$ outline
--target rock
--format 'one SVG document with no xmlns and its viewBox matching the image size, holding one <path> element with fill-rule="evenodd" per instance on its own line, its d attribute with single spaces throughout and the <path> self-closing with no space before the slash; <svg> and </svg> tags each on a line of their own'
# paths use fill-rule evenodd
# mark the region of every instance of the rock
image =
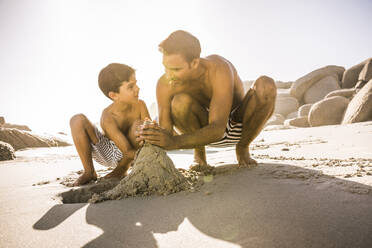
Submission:
<svg viewBox="0 0 372 248">
<path fill-rule="evenodd" d="M 356 65 L 355 65 L 348 69 L 344 71 L 341 83 L 341 87 L 344 88 L 350 88 L 354 87 L 358 80 L 359 76 L 360 73 L 364 66 L 370 59 L 368 59 L 364 61 Z"/>
<path fill-rule="evenodd" d="M 340 89 L 329 92 L 325 97 L 326 98 L 332 97 L 335 96 L 341 96 L 349 99 L 350 97 L 351 99 L 356 92 L 357 91 L 353 88 L 351 89 Z"/>
<path fill-rule="evenodd" d="M 289 89 L 293 83 L 293 81 L 284 82 L 282 81 L 275 81 L 275 84 L 278 89 Z"/>
<path fill-rule="evenodd" d="M 307 117 L 311 107 L 314 104 L 307 104 L 303 105 L 299 108 L 298 113 L 298 117 L 305 117 L 305 116 Z"/>
<path fill-rule="evenodd" d="M 304 117 L 298 117 L 290 119 L 285 120 L 284 125 L 287 125 L 299 127 L 309 127 L 308 117 L 306 116 Z"/>
<path fill-rule="evenodd" d="M 298 116 L 298 111 L 294 111 L 296 112 L 293 112 L 287 115 L 286 118 L 287 119 L 291 119 L 299 117 Z"/>
<path fill-rule="evenodd" d="M 304 97 L 304 103 L 308 104 L 309 103 L 313 103 L 317 102 L 321 100 L 330 92 L 340 89 L 339 82 L 337 78 L 337 75 L 332 75 L 323 78 L 317 82 L 315 83 L 305 92 Z"/>
<path fill-rule="evenodd" d="M 368 60 L 367 61 L 364 66 L 359 75 L 358 80 L 358 81 L 367 82 L 371 79 L 372 79 L 372 58 Z"/>
<path fill-rule="evenodd" d="M 303 96 L 307 89 L 311 87 L 312 85 L 320 80 L 325 77 L 336 74 L 337 75 L 337 79 L 340 80 L 344 71 L 344 67 L 330 65 L 325 67 L 324 67 L 311 72 L 300 78 L 295 81 L 292 85 L 290 89 L 290 94 L 294 97 L 299 101 L 302 101 Z"/>
<path fill-rule="evenodd" d="M 274 125 L 282 125 L 284 122 L 285 118 L 280 114 L 276 114 L 274 113 L 267 122 L 265 126 Z"/>
<path fill-rule="evenodd" d="M 275 97 L 279 98 L 286 97 L 291 97 L 290 92 L 289 94 L 289 89 L 277 89 L 277 96 Z"/>
<path fill-rule="evenodd" d="M 346 98 L 341 96 L 335 96 L 328 98 L 324 99 L 314 104 L 311 108 L 308 117 L 309 122 L 310 126 L 315 127 L 313 126 L 331 125 L 340 124 L 341 122 L 346 108 L 350 101 Z"/>
<path fill-rule="evenodd" d="M 274 114 L 275 113 L 276 113 L 286 116 L 290 113 L 291 113 L 297 110 L 299 106 L 299 104 L 296 98 L 292 97 L 280 97 L 276 99 Z"/>
<path fill-rule="evenodd" d="M 172 161 L 162 148 L 149 144 L 145 144 L 137 154 L 132 170 L 129 175 L 122 179 L 118 185 L 111 190 L 98 194 L 94 194 L 89 202 L 94 203 L 100 202 L 106 200 L 112 200 L 124 198 L 131 196 L 156 194 L 161 195 L 166 195 L 188 189 L 190 189 L 191 186 L 186 179 L 175 167 Z"/>
<path fill-rule="evenodd" d="M 365 121 L 372 120 L 372 79 L 368 81 L 368 82 L 353 98 L 349 104 L 347 108 L 342 122 L 343 124 L 359 122 Z"/>
<path fill-rule="evenodd" d="M 0 161 L 10 160 L 14 160 L 16 156 L 15 157 L 15 152 L 13 147 L 10 144 L 0 141 Z"/>
<path fill-rule="evenodd" d="M 3 123 L 5 124 L 1 125 L 1 127 L 6 128 L 14 128 L 19 130 L 28 131 L 32 131 L 28 126 L 24 125 L 13 124 L 7 123 Z"/>
<path fill-rule="evenodd" d="M 0 116 L 0 125 L 4 124 L 5 122 L 5 118 L 2 116 Z"/>
<path fill-rule="evenodd" d="M 22 149 L 24 148 L 41 147 L 64 146 L 69 146 L 70 144 L 62 140 L 55 137 L 48 137 L 39 135 L 26 131 L 19 130 L 14 128 L 6 128 L 0 127 L 0 140 L 10 144 L 16 150 Z"/>
</svg>

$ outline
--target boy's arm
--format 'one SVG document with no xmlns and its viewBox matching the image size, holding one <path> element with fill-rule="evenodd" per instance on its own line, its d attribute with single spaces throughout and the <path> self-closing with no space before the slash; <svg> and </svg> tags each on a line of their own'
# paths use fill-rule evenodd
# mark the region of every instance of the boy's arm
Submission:
<svg viewBox="0 0 372 248">
<path fill-rule="evenodd" d="M 127 138 L 121 131 L 118 127 L 115 120 L 114 119 L 111 115 L 107 113 L 103 113 L 101 123 L 106 136 L 115 143 L 115 145 L 119 148 L 123 155 L 123 158 L 134 159 L 135 154 L 136 150 L 133 149 Z"/>
<path fill-rule="evenodd" d="M 146 118 L 151 119 L 150 115 L 145 102 L 143 100 L 139 100 L 140 104 L 141 118 L 141 120 L 145 120 Z"/>
</svg>

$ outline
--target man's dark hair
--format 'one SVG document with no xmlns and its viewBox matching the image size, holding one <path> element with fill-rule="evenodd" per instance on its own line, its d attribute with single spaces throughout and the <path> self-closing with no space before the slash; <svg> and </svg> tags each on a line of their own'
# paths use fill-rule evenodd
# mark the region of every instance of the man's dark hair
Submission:
<svg viewBox="0 0 372 248">
<path fill-rule="evenodd" d="M 115 63 L 111 63 L 105 67 L 101 70 L 98 77 L 98 81 L 99 87 L 104 94 L 109 98 L 111 99 L 109 96 L 109 91 L 118 93 L 123 81 L 129 81 L 130 76 L 134 73 L 134 69 L 124 64 Z"/>
<path fill-rule="evenodd" d="M 189 64 L 193 59 L 200 57 L 201 49 L 200 43 L 198 39 L 194 36 L 187 32 L 182 30 L 177 30 L 169 35 L 166 39 L 159 44 L 159 49 L 162 53 L 167 54 L 181 54 Z"/>
</svg>

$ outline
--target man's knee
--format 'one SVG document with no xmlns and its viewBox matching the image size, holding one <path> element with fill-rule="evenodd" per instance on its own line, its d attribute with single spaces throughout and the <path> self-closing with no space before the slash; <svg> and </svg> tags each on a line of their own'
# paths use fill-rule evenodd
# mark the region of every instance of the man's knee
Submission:
<svg viewBox="0 0 372 248">
<path fill-rule="evenodd" d="M 187 112 L 191 111 L 191 105 L 193 100 L 191 96 L 187 94 L 183 93 L 181 93 L 174 96 L 171 103 L 171 110 L 172 116 L 178 118 L 186 115 Z"/>
<path fill-rule="evenodd" d="M 254 83 L 253 88 L 255 91 L 259 101 L 262 103 L 268 103 L 275 102 L 277 88 L 273 79 L 267 76 L 260 76 Z"/>
<path fill-rule="evenodd" d="M 83 114 L 77 114 L 72 117 L 71 117 L 70 121 L 70 125 L 71 129 L 79 128 L 83 127 L 86 121 L 87 121 L 87 117 Z"/>
</svg>

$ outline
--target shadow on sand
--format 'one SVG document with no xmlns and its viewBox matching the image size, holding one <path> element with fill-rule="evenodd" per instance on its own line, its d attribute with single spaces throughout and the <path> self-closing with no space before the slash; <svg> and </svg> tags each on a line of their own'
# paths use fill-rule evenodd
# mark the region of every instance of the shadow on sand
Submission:
<svg viewBox="0 0 372 248">
<path fill-rule="evenodd" d="M 192 243 L 192 247 L 206 246 L 204 235 L 244 247 L 372 247 L 372 187 L 320 174 L 316 171 L 308 170 L 287 164 L 261 164 L 256 169 L 233 169 L 237 165 L 227 165 L 220 168 L 221 174 L 216 176 L 202 187 L 200 192 L 192 193 L 182 192 L 163 197 L 159 196 L 129 198 L 117 201 L 109 201 L 97 204 L 90 204 L 86 211 L 86 222 L 103 230 L 103 234 L 87 243 L 84 247 L 160 247 L 155 234 L 163 234 L 178 230 L 186 219 L 202 234 L 192 237 L 184 230 L 169 242 L 167 247 L 176 247 Z M 55 205 L 36 222 L 33 227 L 38 230 L 46 230 L 56 227 L 79 209 L 86 206 L 86 202 L 76 204 L 63 204 Z M 283 173 L 286 171 L 298 171 L 295 173 Z M 298 175 L 288 177 L 284 175 Z M 188 230 L 189 226 L 183 226 Z"/>
</svg>

